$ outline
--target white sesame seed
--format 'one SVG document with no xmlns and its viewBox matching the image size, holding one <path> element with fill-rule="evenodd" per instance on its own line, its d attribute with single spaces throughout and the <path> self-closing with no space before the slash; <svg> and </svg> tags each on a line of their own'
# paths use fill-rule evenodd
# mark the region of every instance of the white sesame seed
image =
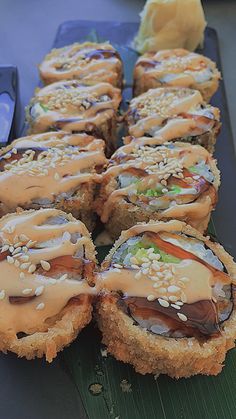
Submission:
<svg viewBox="0 0 236 419">
<path fill-rule="evenodd" d="M 140 271 L 136 274 L 135 275 L 135 279 L 140 279 L 142 275 L 141 271 Z"/>
<path fill-rule="evenodd" d="M 17 149 L 15 148 L 12 149 L 13 154 L 17 154 Z"/>
<path fill-rule="evenodd" d="M 161 287 L 161 283 L 156 282 L 156 283 L 153 284 L 153 287 L 156 288 L 160 288 Z"/>
<path fill-rule="evenodd" d="M 172 307 L 178 310 L 180 309 L 180 306 L 179 306 L 175 304 L 171 304 L 171 308 Z"/>
<path fill-rule="evenodd" d="M 176 304 L 180 306 L 184 305 L 183 304 L 183 302 L 181 301 L 177 301 Z"/>
<path fill-rule="evenodd" d="M 166 293 L 167 289 L 166 291 L 166 288 L 162 287 L 160 289 L 159 287 L 159 292 L 163 294 Z"/>
<path fill-rule="evenodd" d="M 29 247 L 23 246 L 22 248 L 23 252 L 27 253 L 29 249 L 27 248 Z"/>
<path fill-rule="evenodd" d="M 27 248 L 33 247 L 37 242 L 38 241 L 29 240 L 26 245 Z"/>
<path fill-rule="evenodd" d="M 179 279 L 181 280 L 179 281 L 185 282 L 189 282 L 189 278 L 187 277 L 183 277 Z"/>
<path fill-rule="evenodd" d="M 35 264 L 31 264 L 29 267 L 28 272 L 31 273 L 35 272 L 36 268 L 36 265 Z"/>
<path fill-rule="evenodd" d="M 15 249 L 12 253 L 12 255 L 15 255 L 21 251 L 21 247 L 19 247 L 15 248 Z"/>
<path fill-rule="evenodd" d="M 40 263 L 42 267 L 45 271 L 49 271 L 51 268 L 51 267 L 50 263 L 44 260 L 41 260 Z"/>
<path fill-rule="evenodd" d="M 11 153 L 10 152 L 6 153 L 3 157 L 4 159 L 8 159 L 11 158 Z"/>
<path fill-rule="evenodd" d="M 40 296 L 43 292 L 44 288 L 44 286 L 40 286 L 36 288 L 35 293 L 36 296 Z"/>
<path fill-rule="evenodd" d="M 14 247 L 12 246 L 11 247 L 10 245 L 9 250 L 11 253 L 14 251 Z"/>
<path fill-rule="evenodd" d="M 146 263 L 142 263 L 141 267 L 142 265 L 142 268 L 149 268 L 150 264 L 150 262 L 144 262 Z"/>
<path fill-rule="evenodd" d="M 147 298 L 148 301 L 154 301 L 155 300 L 155 296 L 153 295 L 148 295 Z"/>
<path fill-rule="evenodd" d="M 43 310 L 45 306 L 45 304 L 44 303 L 40 303 L 36 306 L 36 310 Z"/>
<path fill-rule="evenodd" d="M 58 280 L 60 282 L 62 282 L 67 279 L 68 275 L 69 274 L 65 274 L 61 276 Z M 119 271 L 120 273 L 120 270 Z"/>
<path fill-rule="evenodd" d="M 19 276 L 20 280 L 24 280 L 25 278 L 25 274 L 22 272 L 21 271 Z"/>
<path fill-rule="evenodd" d="M 186 316 L 185 315 L 181 313 L 177 313 L 177 314 L 180 319 L 180 320 L 184 321 L 184 322 L 188 320 Z"/>
<path fill-rule="evenodd" d="M 21 265 L 20 264 L 19 260 L 16 259 L 14 263 L 14 264 L 17 268 Z"/>
<path fill-rule="evenodd" d="M 57 182 L 58 181 L 60 180 L 60 175 L 57 173 L 55 173 L 54 178 Z"/>
<path fill-rule="evenodd" d="M 28 263 L 23 263 L 20 265 L 20 269 L 24 270 L 27 269 L 28 269 L 28 268 L 31 264 L 31 262 L 26 262 Z"/>
<path fill-rule="evenodd" d="M 165 299 L 158 298 L 158 301 L 160 305 L 167 308 L 168 306 L 169 308 L 169 304 L 168 301 L 164 300 Z"/>
<path fill-rule="evenodd" d="M 9 249 L 9 245 L 4 245 L 1 250 L 1 254 L 2 253 L 8 250 Z"/>
<path fill-rule="evenodd" d="M 5 297 L 5 290 L 1 290 L 0 293 L 0 300 L 3 300 Z"/>
<path fill-rule="evenodd" d="M 20 258 L 21 261 L 24 262 L 28 262 L 29 260 L 29 256 L 27 255 L 21 255 Z"/>
<path fill-rule="evenodd" d="M 137 270 L 141 268 L 137 265 L 133 264 L 132 263 L 131 268 Z"/>
<path fill-rule="evenodd" d="M 123 268 L 122 265 L 118 264 L 116 264 L 112 265 L 116 268 L 122 269 Z"/>
<path fill-rule="evenodd" d="M 22 294 L 27 295 L 29 295 L 32 291 L 32 289 L 30 288 L 26 288 L 22 290 Z"/>
<path fill-rule="evenodd" d="M 7 262 L 10 264 L 14 264 L 14 258 L 10 256 L 7 256 Z"/>
<path fill-rule="evenodd" d="M 167 292 L 174 293 L 178 293 L 176 292 L 180 291 L 180 287 L 174 285 L 170 285 L 172 286 L 169 286 L 167 290 L 169 291 Z"/>
<path fill-rule="evenodd" d="M 172 295 L 168 297 L 170 301 L 175 302 L 179 299 L 175 296 Z"/>
<path fill-rule="evenodd" d="M 142 257 L 141 260 L 143 262 L 149 262 L 149 259 L 145 257 Z"/>
</svg>

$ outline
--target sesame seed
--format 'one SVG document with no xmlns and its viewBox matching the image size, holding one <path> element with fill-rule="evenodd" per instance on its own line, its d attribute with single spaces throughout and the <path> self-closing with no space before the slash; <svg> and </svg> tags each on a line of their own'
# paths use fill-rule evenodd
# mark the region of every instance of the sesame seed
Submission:
<svg viewBox="0 0 236 419">
<path fill-rule="evenodd" d="M 11 153 L 10 152 L 6 153 L 3 157 L 4 159 L 8 159 L 11 158 Z"/>
<path fill-rule="evenodd" d="M 28 272 L 31 273 L 35 272 L 36 268 L 36 265 L 35 264 L 31 264 L 29 267 Z"/>
<path fill-rule="evenodd" d="M 188 320 L 186 316 L 185 315 L 181 313 L 177 313 L 178 316 L 180 320 L 184 321 L 184 322 Z"/>
<path fill-rule="evenodd" d="M 135 279 L 140 279 L 142 275 L 141 271 L 136 274 L 135 275 Z"/>
<path fill-rule="evenodd" d="M 160 288 L 161 287 L 161 283 L 156 282 L 156 283 L 153 284 L 153 288 Z"/>
<path fill-rule="evenodd" d="M 20 260 L 23 262 L 28 262 L 29 260 L 29 256 L 27 255 L 23 255 L 23 253 L 20 257 Z"/>
<path fill-rule="evenodd" d="M 5 290 L 1 290 L 0 293 L 0 300 L 3 300 L 5 297 Z"/>
<path fill-rule="evenodd" d="M 15 148 L 12 149 L 13 154 L 17 154 L 17 149 Z"/>
<path fill-rule="evenodd" d="M 1 254 L 2 253 L 8 250 L 9 249 L 9 245 L 4 245 L 1 250 Z"/>
<path fill-rule="evenodd" d="M 189 282 L 189 278 L 187 277 L 183 277 L 179 279 L 181 280 L 179 281 L 185 282 Z"/>
<path fill-rule="evenodd" d="M 177 301 L 176 304 L 180 306 L 184 305 L 183 304 L 183 302 L 181 301 Z"/>
<path fill-rule="evenodd" d="M 155 296 L 153 295 L 148 295 L 147 298 L 148 301 L 154 301 L 155 300 Z"/>
<path fill-rule="evenodd" d="M 160 289 L 159 287 L 159 292 L 162 294 L 166 293 L 167 289 L 166 291 L 166 288 L 162 287 Z"/>
<path fill-rule="evenodd" d="M 26 245 L 27 248 L 33 247 L 37 242 L 38 241 L 29 240 Z"/>
<path fill-rule="evenodd" d="M 35 293 L 36 296 L 40 296 L 43 292 L 44 288 L 44 286 L 40 286 L 36 288 Z"/>
<path fill-rule="evenodd" d="M 61 276 L 58 280 L 60 282 L 62 282 L 68 278 L 68 274 L 65 274 Z M 120 273 L 120 270 L 119 271 Z"/>
<path fill-rule="evenodd" d="M 172 307 L 178 310 L 180 309 L 180 306 L 179 306 L 175 304 L 171 304 L 171 308 Z"/>
<path fill-rule="evenodd" d="M 116 264 L 112 265 L 116 268 L 122 269 L 123 268 L 122 265 L 118 264 Z"/>
<path fill-rule="evenodd" d="M 142 263 L 141 267 L 142 265 L 142 268 L 148 268 L 150 266 L 150 262 L 144 262 L 146 263 Z"/>
<path fill-rule="evenodd" d="M 27 269 L 28 269 L 28 268 L 31 264 L 31 262 L 26 262 L 28 263 L 23 263 L 20 265 L 20 269 L 24 270 Z"/>
<path fill-rule="evenodd" d="M 16 259 L 14 263 L 15 266 L 18 267 L 20 266 L 20 264 L 19 260 Z"/>
<path fill-rule="evenodd" d="M 137 270 L 141 268 L 137 265 L 132 264 L 131 267 L 131 268 Z"/>
<path fill-rule="evenodd" d="M 32 291 L 32 289 L 30 288 L 26 288 L 22 290 L 22 294 L 27 295 L 29 295 Z"/>
<path fill-rule="evenodd" d="M 172 295 L 168 297 L 170 301 L 175 302 L 179 299 L 175 296 L 172 296 Z"/>
<path fill-rule="evenodd" d="M 51 268 L 51 267 L 50 263 L 44 260 L 41 260 L 40 263 L 42 267 L 45 271 L 49 271 Z"/>
<path fill-rule="evenodd" d="M 10 264 L 14 264 L 14 258 L 10 256 L 7 256 L 7 262 Z"/>
<path fill-rule="evenodd" d="M 15 255 L 21 251 L 21 247 L 19 247 L 15 248 L 15 249 L 12 253 L 12 255 Z"/>
<path fill-rule="evenodd" d="M 168 306 L 169 308 L 169 304 L 168 301 L 164 300 L 165 299 L 158 298 L 158 301 L 160 305 L 167 308 Z"/>
<path fill-rule="evenodd" d="M 36 306 L 36 310 L 43 310 L 45 306 L 45 304 L 44 303 L 40 303 Z"/>
<path fill-rule="evenodd" d="M 14 247 L 12 246 L 11 247 L 10 245 L 9 250 L 11 253 L 14 251 Z"/>
<path fill-rule="evenodd" d="M 56 181 L 60 180 L 60 175 L 57 173 L 55 173 L 54 178 Z"/>
<path fill-rule="evenodd" d="M 176 292 L 180 291 L 180 287 L 174 285 L 170 285 L 172 286 L 169 286 L 167 290 L 168 290 L 168 292 L 172 293 L 176 293 Z"/>
<path fill-rule="evenodd" d="M 20 280 L 24 280 L 25 278 L 25 274 L 22 272 L 21 271 L 19 276 Z"/>
</svg>

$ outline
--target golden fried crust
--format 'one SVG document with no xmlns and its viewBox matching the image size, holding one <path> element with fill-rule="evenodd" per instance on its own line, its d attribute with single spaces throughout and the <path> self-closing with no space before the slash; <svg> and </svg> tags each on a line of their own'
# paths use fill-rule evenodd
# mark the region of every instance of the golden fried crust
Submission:
<svg viewBox="0 0 236 419">
<path fill-rule="evenodd" d="M 152 334 L 139 326 L 136 326 L 131 318 L 118 308 L 115 295 L 103 295 L 98 302 L 97 307 L 97 317 L 99 327 L 103 334 L 103 342 L 107 347 L 109 352 L 117 359 L 133 365 L 136 371 L 142 374 L 150 373 L 155 374 L 166 374 L 174 378 L 188 377 L 196 374 L 211 375 L 216 375 L 221 372 L 227 351 L 235 346 L 236 332 L 236 310 L 234 309 L 229 319 L 222 324 L 221 333 L 218 337 L 212 337 L 203 342 L 198 341 L 196 338 L 168 338 Z M 225 251 L 221 245 L 210 242 L 209 238 L 203 237 L 201 233 L 182 222 L 183 227 L 182 232 L 190 235 L 204 241 L 207 246 L 215 253 L 224 264 L 228 272 L 232 278 L 236 278 L 236 265 L 230 255 Z M 124 234 L 120 238 L 116 243 L 108 256 L 105 261 L 110 261 L 114 252 L 124 241 Z"/>
<path fill-rule="evenodd" d="M 99 302 L 97 307 L 98 321 L 99 327 L 103 334 L 103 342 L 107 347 L 109 352 L 117 359 L 133 365 L 136 371 L 142 374 L 150 373 L 155 374 L 167 374 L 174 378 L 189 377 L 197 374 L 212 375 L 216 375 L 221 372 L 227 351 L 235 346 L 234 341 L 236 337 L 236 311 L 232 314 L 230 320 L 226 321 L 221 336 L 209 339 L 204 343 L 200 343 L 194 338 L 180 338 L 182 339 L 166 338 L 152 334 L 138 326 L 135 326 L 132 319 L 122 312 L 109 297 L 102 297 Z"/>
<path fill-rule="evenodd" d="M 15 353 L 20 357 L 25 357 L 29 360 L 37 357 L 41 358 L 45 355 L 47 361 L 51 362 L 63 348 L 70 344 L 77 336 L 82 329 L 90 322 L 92 315 L 92 308 L 91 297 L 83 295 L 77 298 L 73 298 L 57 316 L 56 321 L 53 319 L 54 323 L 52 327 L 51 325 L 46 332 L 36 332 L 31 335 L 25 336 L 21 338 L 16 336 L 14 332 L 11 331 L 7 334 L 0 333 L 0 350 L 4 352 L 9 351 Z"/>
</svg>

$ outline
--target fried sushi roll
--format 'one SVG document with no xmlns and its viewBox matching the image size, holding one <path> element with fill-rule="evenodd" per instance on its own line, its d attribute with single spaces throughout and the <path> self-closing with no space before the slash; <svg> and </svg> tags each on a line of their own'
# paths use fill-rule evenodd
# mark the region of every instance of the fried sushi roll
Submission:
<svg viewBox="0 0 236 419">
<path fill-rule="evenodd" d="M 107 82 L 116 87 L 122 88 L 123 76 L 123 70 L 121 58 L 116 50 L 108 43 L 98 43 L 86 42 L 81 44 L 77 43 L 60 48 L 54 49 L 47 55 L 39 66 L 40 77 L 45 85 L 62 80 L 74 79 L 86 84 L 96 84 L 102 82 Z"/>
<path fill-rule="evenodd" d="M 145 92 L 151 88 L 164 87 L 182 87 L 195 89 L 200 91 L 204 101 L 209 102 L 211 98 L 218 89 L 219 81 L 221 76 L 214 62 L 208 58 L 202 55 L 182 49 L 170 49 L 168 50 L 163 50 L 156 53 L 147 53 L 141 56 L 137 61 L 134 71 L 134 95 L 136 96 Z"/>
<path fill-rule="evenodd" d="M 78 334 L 91 320 L 93 289 L 89 284 L 94 284 L 94 274 L 96 265 L 95 250 L 89 234 L 84 224 L 76 220 L 70 215 L 56 209 L 42 209 L 38 211 L 30 210 L 6 215 L 0 219 L 0 241 L 1 245 L 0 262 L 1 267 L 0 280 L 0 300 L 0 350 L 4 352 L 10 351 L 28 359 L 45 356 L 49 362 L 66 346 L 72 342 Z"/>
<path fill-rule="evenodd" d="M 212 242 L 196 230 L 180 221 L 173 220 L 166 223 L 162 222 L 136 225 L 121 235 L 103 264 L 100 279 L 103 289 L 97 309 L 99 326 L 103 335 L 103 342 L 107 347 L 109 352 L 119 360 L 132 364 L 138 373 L 167 374 L 173 378 L 188 377 L 196 374 L 215 375 L 221 372 L 227 351 L 235 346 L 236 333 L 235 286 L 236 265 L 230 255 L 218 244 Z"/>
<path fill-rule="evenodd" d="M 31 101 L 27 109 L 27 119 L 29 126 L 29 134 L 42 133 L 40 132 L 63 130 L 74 133 L 84 132 L 97 138 L 101 138 L 105 140 L 108 154 L 116 148 L 117 113 L 121 99 L 121 95 L 120 90 L 107 83 L 102 83 L 92 86 L 86 86 L 81 84 L 75 80 L 70 81 L 57 82 L 36 91 L 35 97 L 31 99 Z"/>
<path fill-rule="evenodd" d="M 20 138 L 12 142 L 9 146 L 0 150 L 0 216 L 16 211 L 17 207 L 21 207 L 25 209 L 55 208 L 63 210 L 85 223 L 90 231 L 94 227 L 95 215 L 92 208 L 98 183 L 101 181 L 100 173 L 106 161 L 104 150 L 105 146 L 104 141 L 85 134 L 70 134 L 62 132 L 52 132 Z"/>
<path fill-rule="evenodd" d="M 130 135 L 136 138 L 145 136 L 150 137 L 161 137 L 165 141 L 172 141 L 179 140 L 188 142 L 192 144 L 199 144 L 205 147 L 209 152 L 213 152 L 217 134 L 220 129 L 220 113 L 219 109 L 205 103 L 199 91 L 194 90 L 187 88 L 175 88 L 167 87 L 165 88 L 151 89 L 145 93 L 131 100 L 128 112 L 126 116 Z"/>
<path fill-rule="evenodd" d="M 126 229 L 141 221 L 177 219 L 184 221 L 203 232 L 207 229 L 211 213 L 217 203 L 217 193 L 220 182 L 220 174 L 215 161 L 206 149 L 198 145 L 194 145 L 178 142 L 152 146 L 132 142 L 118 149 L 113 155 L 106 171 L 103 175 L 99 198 L 95 201 L 96 209 L 110 236 L 114 238 L 119 237 L 121 231 Z"/>
</svg>

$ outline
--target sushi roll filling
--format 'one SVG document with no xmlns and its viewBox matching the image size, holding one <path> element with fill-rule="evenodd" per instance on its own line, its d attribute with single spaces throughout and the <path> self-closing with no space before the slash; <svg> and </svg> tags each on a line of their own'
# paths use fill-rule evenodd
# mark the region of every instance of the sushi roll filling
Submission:
<svg viewBox="0 0 236 419">
<path fill-rule="evenodd" d="M 223 265 L 211 249 L 199 240 L 188 236 L 182 233 L 161 233 L 147 232 L 130 238 L 119 247 L 113 255 L 109 269 L 120 270 L 124 276 L 127 272 L 133 272 L 138 287 L 139 281 L 145 281 L 153 286 L 153 293 L 146 296 L 135 295 L 135 287 L 131 293 L 127 294 L 121 290 L 116 298 L 116 302 L 121 309 L 134 320 L 134 324 L 152 333 L 172 338 L 193 337 L 204 340 L 211 336 L 217 336 L 220 332 L 221 324 L 229 318 L 233 309 L 232 286 L 230 279 Z M 189 262 L 194 260 L 198 264 L 210 270 L 213 276 L 210 288 L 210 293 L 206 299 L 197 299 L 198 287 L 196 282 L 192 282 L 190 270 L 186 276 L 179 277 L 178 271 L 183 273 Z M 188 288 L 190 284 L 193 289 L 193 295 L 196 286 L 196 299 L 194 295 L 193 301 L 188 301 Z"/>
</svg>

